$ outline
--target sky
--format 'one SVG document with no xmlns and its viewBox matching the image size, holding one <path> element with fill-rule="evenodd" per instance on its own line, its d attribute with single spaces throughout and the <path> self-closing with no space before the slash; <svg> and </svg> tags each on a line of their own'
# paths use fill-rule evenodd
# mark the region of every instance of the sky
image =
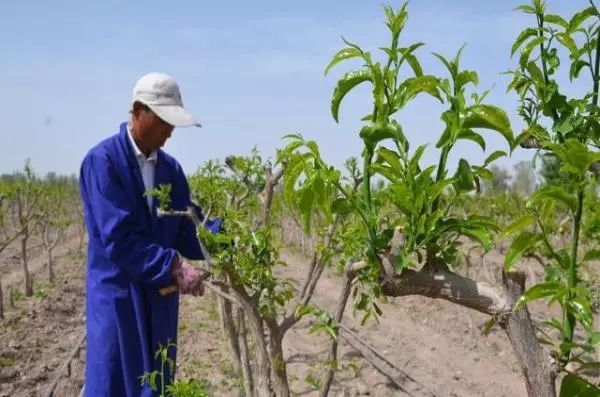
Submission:
<svg viewBox="0 0 600 397">
<path fill-rule="evenodd" d="M 141 1 L 109 0 L 97 1 L 0 1 L 0 110 L 3 141 L 0 151 L 0 174 L 20 169 L 28 157 L 39 175 L 52 171 L 64 174 L 77 173 L 82 158 L 91 147 L 117 131 L 119 124 L 127 119 L 133 85 L 142 74 L 154 71 L 164 72 L 178 80 L 186 108 L 200 119 L 204 128 L 176 129 L 164 149 L 178 159 L 187 173 L 193 172 L 208 159 L 248 154 L 255 145 L 265 158 L 273 157 L 285 134 L 298 133 L 317 141 L 326 160 L 339 167 L 347 157 L 361 155 L 360 120 L 371 108 L 370 90 L 366 85 L 349 94 L 341 106 L 339 124 L 334 121 L 330 112 L 331 95 L 337 79 L 360 63 L 338 64 L 326 78 L 322 72 L 335 51 L 343 46 L 341 36 L 374 52 L 389 42 L 380 0 L 281 1 L 269 0 L 239 1 Z M 414 0 L 409 3 L 409 20 L 400 42 L 402 47 L 420 40 L 427 45 L 417 51 L 426 74 L 446 75 L 432 51 L 451 57 L 465 43 L 463 66 L 479 72 L 479 91 L 491 89 L 488 101 L 507 110 L 516 134 L 524 127 L 515 112 L 517 101 L 514 93 L 505 93 L 510 78 L 500 73 L 515 67 L 517 59 L 510 59 L 510 46 L 520 31 L 533 22 L 529 18 L 512 10 L 526 0 Z M 433 164 L 439 156 L 434 146 L 443 129 L 440 115 L 444 108 L 430 97 L 416 99 L 397 117 L 413 146 L 430 142 L 424 161 Z M 568 17 L 588 4 L 586 0 L 548 1 L 551 11 Z M 451 161 L 464 157 L 475 163 L 486 157 L 477 146 L 467 143 L 459 145 Z M 508 149 L 498 134 L 485 132 L 489 152 Z M 518 149 L 510 158 L 497 163 L 506 167 L 531 158 L 533 153 Z M 387 2 L 397 8 L 401 1 Z"/>
</svg>

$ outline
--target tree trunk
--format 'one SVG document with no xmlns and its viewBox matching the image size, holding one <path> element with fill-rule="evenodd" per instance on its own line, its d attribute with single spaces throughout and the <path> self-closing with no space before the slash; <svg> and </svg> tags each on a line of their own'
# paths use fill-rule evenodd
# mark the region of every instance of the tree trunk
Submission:
<svg viewBox="0 0 600 397">
<path fill-rule="evenodd" d="M 508 313 L 505 317 L 500 319 L 500 324 L 508 336 L 526 381 L 526 388 L 529 397 L 556 397 L 556 391 L 555 382 L 557 374 L 557 369 L 550 356 L 542 348 L 539 342 L 527 307 L 523 306 L 522 308 L 512 313 Z M 525 273 L 512 271 L 508 273 L 503 272 L 503 282 L 506 288 L 508 302 L 512 308 L 525 289 Z"/>
<path fill-rule="evenodd" d="M 249 322 L 250 330 L 254 341 L 256 361 L 255 384 L 256 385 L 257 397 L 271 397 L 269 357 L 265 340 L 264 330 L 258 307 L 256 307 L 244 290 L 240 287 L 233 286 L 233 291 L 241 304 L 245 315 Z"/>
<path fill-rule="evenodd" d="M 24 275 L 25 287 L 25 297 L 29 297 L 33 296 L 33 285 L 30 273 L 28 268 L 27 249 L 28 231 L 26 231 L 21 239 L 21 257 Z"/>
<path fill-rule="evenodd" d="M 229 343 L 229 346 L 232 354 L 234 370 L 238 373 L 241 369 L 240 349 L 238 341 L 238 332 L 236 331 L 235 324 L 233 319 L 231 303 L 222 297 L 217 297 L 220 311 L 221 323 L 224 333 Z"/>
<path fill-rule="evenodd" d="M 270 339 L 271 355 L 271 370 L 277 397 L 289 397 L 290 394 L 288 381 L 286 364 L 283 357 L 282 342 L 282 336 L 277 328 L 276 321 L 273 321 L 270 327 L 270 331 L 269 335 Z"/>
<path fill-rule="evenodd" d="M 53 259 L 52 250 L 51 248 L 47 250 L 48 270 L 49 283 L 53 283 L 55 279 L 55 276 L 53 268 Z"/>
<path fill-rule="evenodd" d="M 4 304 L 3 297 L 4 299 L 3 292 L 1 278 L 0 279 L 0 319 L 4 319 Z"/>
<path fill-rule="evenodd" d="M 250 360 L 247 341 L 247 332 L 245 323 L 244 312 L 238 308 L 236 310 L 236 316 L 238 320 L 238 343 L 240 356 L 241 370 L 245 393 L 246 397 L 255 397 L 256 393 L 250 365 Z"/>
<path fill-rule="evenodd" d="M 334 374 L 338 367 L 337 363 L 338 343 L 339 343 L 340 331 L 339 326 L 336 331 L 336 338 L 331 341 L 328 359 L 329 367 L 323 379 L 322 385 L 319 396 L 324 397 L 328 395 L 330 387 L 334 377 Z M 354 274 L 347 274 L 346 278 L 346 282 L 342 291 L 341 292 L 336 311 L 335 318 L 336 323 L 340 324 L 342 320 L 345 309 L 351 290 L 352 282 L 354 278 Z"/>
</svg>

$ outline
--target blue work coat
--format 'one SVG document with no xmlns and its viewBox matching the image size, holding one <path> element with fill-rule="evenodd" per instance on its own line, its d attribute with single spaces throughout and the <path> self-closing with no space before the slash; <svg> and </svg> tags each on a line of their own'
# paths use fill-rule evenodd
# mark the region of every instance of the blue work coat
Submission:
<svg viewBox="0 0 600 397">
<path fill-rule="evenodd" d="M 160 296 L 159 289 L 171 285 L 175 282 L 171 274 L 171 265 L 176 252 L 189 259 L 202 259 L 202 253 L 197 240 L 195 228 L 191 220 L 180 217 L 156 217 L 156 199 L 150 211 L 144 194 L 145 188 L 137 160 L 127 134 L 127 127 L 124 122 L 120 127 L 120 132 L 110 137 L 91 149 L 82 162 L 80 178 L 80 188 L 84 206 L 84 214 L 89 236 L 86 289 L 87 343 L 85 385 L 85 397 L 135 397 L 156 395 L 149 387 L 140 385 L 140 376 L 160 368 L 160 363 L 153 357 L 159 346 L 177 342 L 179 293 Z M 181 167 L 174 158 L 159 149 L 155 171 L 155 185 L 172 184 L 171 209 L 185 210 L 191 201 L 188 184 Z M 175 361 L 175 349 L 170 349 L 170 357 Z M 174 376 L 167 371 L 168 381 Z"/>
</svg>

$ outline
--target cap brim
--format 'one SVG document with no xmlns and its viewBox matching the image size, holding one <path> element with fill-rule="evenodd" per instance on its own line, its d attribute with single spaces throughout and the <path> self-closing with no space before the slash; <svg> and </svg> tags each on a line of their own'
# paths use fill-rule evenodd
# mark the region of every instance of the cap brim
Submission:
<svg viewBox="0 0 600 397">
<path fill-rule="evenodd" d="M 174 105 L 147 105 L 156 115 L 166 122 L 176 127 L 192 127 L 190 126 L 202 127 L 198 120 L 188 113 L 183 107 Z"/>
</svg>

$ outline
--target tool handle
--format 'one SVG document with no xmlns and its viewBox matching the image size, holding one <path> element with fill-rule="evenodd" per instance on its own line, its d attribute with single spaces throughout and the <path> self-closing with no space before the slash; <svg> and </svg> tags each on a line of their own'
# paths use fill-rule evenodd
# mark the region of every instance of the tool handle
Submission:
<svg viewBox="0 0 600 397">
<path fill-rule="evenodd" d="M 158 289 L 161 296 L 165 296 L 175 292 L 179 290 L 177 285 L 172 285 Z M 200 281 L 204 281 L 210 278 L 211 277 L 211 273 L 210 272 L 206 272 L 200 277 Z"/>
<path fill-rule="evenodd" d="M 161 296 L 165 296 L 175 292 L 179 290 L 178 289 L 177 285 L 170 285 L 170 286 L 159 289 L 159 292 Z"/>
</svg>

